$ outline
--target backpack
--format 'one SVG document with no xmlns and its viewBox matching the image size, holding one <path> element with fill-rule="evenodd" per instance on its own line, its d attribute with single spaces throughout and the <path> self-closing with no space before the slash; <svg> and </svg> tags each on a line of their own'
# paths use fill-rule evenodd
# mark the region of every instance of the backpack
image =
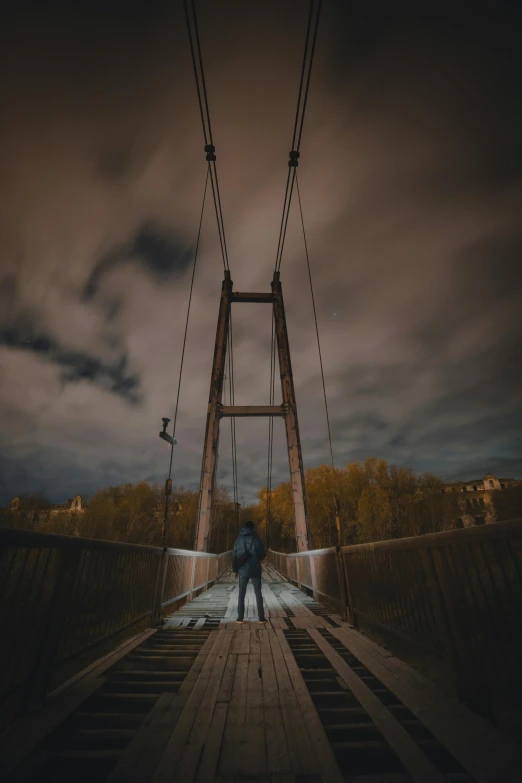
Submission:
<svg viewBox="0 0 522 783">
<path fill-rule="evenodd" d="M 238 571 L 252 556 L 252 547 L 254 542 L 254 538 L 253 536 L 250 549 L 246 550 L 245 551 L 242 555 L 238 557 L 237 561 L 237 565 Z"/>
</svg>

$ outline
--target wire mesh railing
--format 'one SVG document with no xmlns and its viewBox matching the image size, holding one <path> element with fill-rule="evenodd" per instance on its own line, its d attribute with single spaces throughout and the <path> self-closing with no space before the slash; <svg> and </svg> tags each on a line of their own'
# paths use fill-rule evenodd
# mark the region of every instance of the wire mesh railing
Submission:
<svg viewBox="0 0 522 783">
<path fill-rule="evenodd" d="M 42 700 L 48 692 L 54 672 L 65 665 L 74 671 L 74 662 L 88 651 L 141 624 L 149 625 L 159 621 L 164 610 L 195 592 L 206 588 L 229 567 L 231 552 L 220 555 L 53 535 L 0 527 L 0 729 L 32 704 Z"/>
</svg>

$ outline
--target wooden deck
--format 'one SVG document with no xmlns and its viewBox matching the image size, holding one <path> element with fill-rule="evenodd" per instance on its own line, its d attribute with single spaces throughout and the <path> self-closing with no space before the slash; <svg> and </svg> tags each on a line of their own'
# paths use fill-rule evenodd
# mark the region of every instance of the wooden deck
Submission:
<svg viewBox="0 0 522 783">
<path fill-rule="evenodd" d="M 442 696 L 431 683 L 338 617 L 328 613 L 269 567 L 265 567 L 262 589 L 269 624 L 258 624 L 254 592 L 250 584 L 247 589 L 244 625 L 236 625 L 238 585 L 231 573 L 225 575 L 217 585 L 180 609 L 167 621 L 165 629 L 188 628 L 193 622 L 196 630 L 212 620 L 220 622 L 199 655 L 192 675 L 135 737 L 114 772 L 110 781 L 182 781 L 198 783 L 244 783 L 253 779 L 261 783 L 382 783 L 462 781 L 491 782 L 522 780 L 522 751 L 501 734 L 463 706 Z M 315 690 L 305 678 L 314 645 L 326 658 L 333 677 L 358 703 L 336 718 L 346 729 L 347 764 L 337 762 L 343 755 L 342 741 L 329 742 L 330 714 L 322 722 Z M 398 760 L 397 770 L 365 773 L 359 762 L 365 750 L 381 752 L 386 746 Z M 392 695 L 391 702 L 403 704 L 424 730 L 424 743 L 414 738 L 399 715 L 381 700 L 383 692 Z M 301 631 L 300 646 L 304 656 L 295 655 L 287 636 Z M 173 715 L 161 742 L 151 727 L 165 725 L 165 710 Z M 352 738 L 364 726 L 375 738 L 358 741 Z M 353 667 L 340 655 L 332 641 L 352 654 Z M 443 747 L 438 756 L 453 756 L 453 764 L 428 751 Z M 350 773 L 350 750 L 354 758 L 354 774 Z"/>
<path fill-rule="evenodd" d="M 264 569 L 263 592 L 268 624 L 257 623 L 254 592 L 248 585 L 243 626 L 236 624 L 238 586 L 231 574 L 174 613 L 158 633 L 150 632 L 144 643 L 133 649 L 133 669 L 143 668 L 139 661 L 148 656 L 157 668 L 166 667 L 161 651 L 171 649 L 174 643 L 193 650 L 193 640 L 199 639 L 198 655 L 189 665 L 178 688 L 156 689 L 156 701 L 124 749 L 110 752 L 115 761 L 108 779 L 113 783 L 171 783 L 175 781 L 190 783 L 332 783 L 519 783 L 522 778 L 522 748 L 455 700 L 442 695 L 431 682 L 287 582 L 269 566 Z M 60 780 L 33 773 L 40 762 L 33 760 L 24 771 L 8 780 Z M 73 750 L 66 758 L 86 765 L 89 751 Z M 112 670 L 106 666 L 88 676 L 106 683 Z M 160 646 L 151 652 L 150 644 L 156 637 Z M 99 750 L 99 758 L 109 758 L 109 750 Z M 70 772 L 68 779 L 89 779 Z M 143 672 L 134 671 L 136 683 Z"/>
</svg>

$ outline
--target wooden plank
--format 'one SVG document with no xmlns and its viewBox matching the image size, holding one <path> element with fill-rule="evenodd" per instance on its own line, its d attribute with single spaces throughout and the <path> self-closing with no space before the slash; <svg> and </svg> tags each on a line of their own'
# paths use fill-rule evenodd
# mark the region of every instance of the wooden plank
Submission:
<svg viewBox="0 0 522 783">
<path fill-rule="evenodd" d="M 296 598 L 296 595 L 289 590 L 285 590 L 281 592 L 281 597 L 288 606 L 296 613 L 311 615 L 313 614 L 303 603 Z"/>
<path fill-rule="evenodd" d="M 162 694 L 127 747 L 109 779 L 110 783 L 127 781 L 150 778 L 157 766 L 175 726 L 205 664 L 209 666 L 208 660 L 214 645 L 218 638 L 218 633 L 214 630 L 209 635 L 177 693 L 170 692 Z"/>
<path fill-rule="evenodd" d="M 264 607 L 265 617 L 271 617 L 273 612 L 275 615 L 275 610 L 272 605 L 273 604 L 271 591 L 267 585 L 262 583 L 261 587 L 262 591 L 263 603 Z"/>
<path fill-rule="evenodd" d="M 275 595 L 268 585 L 263 584 L 263 593 L 267 609 L 270 617 L 285 617 L 287 613 L 282 607 L 277 599 Z"/>
<path fill-rule="evenodd" d="M 446 778 L 432 763 L 425 755 L 411 736 L 382 703 L 379 699 L 334 649 L 317 629 L 309 629 L 308 633 L 344 681 L 391 747 L 415 783 L 445 783 Z"/>
<path fill-rule="evenodd" d="M 304 720 L 291 682 L 282 651 L 276 636 L 276 631 L 268 627 L 267 632 L 270 643 L 272 658 L 276 675 L 281 712 L 285 731 L 288 751 L 293 774 L 311 775 L 319 773 L 319 765 L 310 743 Z"/>
<path fill-rule="evenodd" d="M 334 629 L 336 630 L 340 630 L 344 633 L 353 630 L 357 635 L 359 643 L 368 649 L 368 651 L 379 656 L 384 658 L 389 657 L 393 657 L 393 653 L 387 649 L 381 646 L 360 632 L 346 627 L 341 628 L 343 629 Z"/>
<path fill-rule="evenodd" d="M 196 783 L 214 783 L 216 773 L 220 754 L 222 741 L 228 710 L 228 704 L 224 703 L 217 703 L 215 708 L 200 764 L 197 774 Z"/>
<path fill-rule="evenodd" d="M 229 653 L 226 664 L 217 698 L 217 703 L 227 703 L 231 700 L 237 660 L 237 655 L 235 654 Z"/>
<path fill-rule="evenodd" d="M 205 617 L 198 619 L 194 626 L 194 630 L 198 630 L 202 629 L 205 623 L 206 619 Z"/>
<path fill-rule="evenodd" d="M 230 646 L 230 653 L 233 655 L 239 655 L 241 648 L 241 643 L 242 635 L 241 637 L 242 626 L 233 624 L 227 627 L 231 628 L 229 632 L 233 634 L 232 638 L 232 642 Z"/>
<path fill-rule="evenodd" d="M 155 633 L 157 629 L 149 629 L 126 640 L 110 653 L 91 664 L 50 694 L 47 701 L 42 708 L 17 722 L 3 733 L 0 742 L 0 778 L 21 764 L 41 741 L 79 707 L 85 701 L 102 686 L 105 680 L 102 676 L 105 671 Z"/>
<path fill-rule="evenodd" d="M 250 653 L 250 649 L 251 633 L 250 624 L 244 624 L 238 634 L 241 640 L 239 652 L 240 655 L 247 655 Z"/>
<path fill-rule="evenodd" d="M 225 614 L 225 618 L 231 618 L 237 614 L 237 606 L 239 589 L 237 585 L 230 595 L 228 602 L 227 607 Z"/>
<path fill-rule="evenodd" d="M 336 623 L 342 627 L 347 627 L 353 629 L 354 627 L 352 623 L 346 620 L 337 614 L 331 614 L 330 616 L 332 620 L 334 620 Z"/>
<path fill-rule="evenodd" d="M 326 624 L 321 619 L 317 617 L 305 606 L 289 591 L 282 591 L 281 596 L 296 617 L 291 618 L 294 625 L 297 628 L 305 629 L 311 627 L 322 627 Z"/>
<path fill-rule="evenodd" d="M 295 594 L 289 591 L 283 591 L 281 596 L 287 605 L 291 608 L 299 624 L 295 627 L 304 628 L 319 628 L 324 627 L 329 628 L 330 624 L 320 616 L 316 615 L 301 601 L 297 598 Z"/>
<path fill-rule="evenodd" d="M 265 728 L 268 773 L 281 775 L 291 773 L 291 765 L 280 703 L 277 679 L 267 629 L 259 633 L 261 661 L 263 696 L 263 708 Z"/>
<path fill-rule="evenodd" d="M 109 778 L 109 783 L 120 783 L 144 778 L 143 772 L 147 768 L 155 769 L 170 735 L 183 709 L 183 700 L 178 693 L 162 693 L 158 700 L 128 745 Z"/>
<path fill-rule="evenodd" d="M 442 694 L 434 684 L 426 680 L 422 682 L 407 665 L 392 656 L 379 655 L 374 649 L 360 640 L 361 634 L 349 629 L 338 629 L 331 627 L 330 632 L 351 652 L 428 728 L 437 739 L 478 783 L 520 783 L 522 768 L 522 749 L 507 737 L 461 703 Z"/>
<path fill-rule="evenodd" d="M 234 681 L 222 745 L 222 749 L 219 767 L 219 774 L 223 776 L 241 774 L 243 770 L 244 759 L 243 761 L 247 695 L 248 665 L 248 655 L 238 655 L 236 663 Z"/>
<path fill-rule="evenodd" d="M 229 631 L 233 634 L 233 638 L 230 650 L 231 654 L 237 655 L 241 653 L 242 642 L 243 636 L 242 634 L 243 626 L 239 625 L 231 625 L 231 631 Z"/>
<path fill-rule="evenodd" d="M 181 758 L 175 772 L 170 780 L 178 780 L 184 783 L 193 783 L 202 757 L 203 747 L 203 743 L 190 743 L 184 745 L 182 751 Z"/>
<path fill-rule="evenodd" d="M 179 765 L 188 739 L 199 712 L 200 707 L 208 688 L 212 688 L 214 668 L 224 666 L 224 662 L 220 659 L 227 654 L 231 639 L 231 635 L 219 629 L 212 655 L 208 657 L 175 725 L 155 773 L 153 779 L 157 783 L 166 783 L 170 781 Z"/>
<path fill-rule="evenodd" d="M 245 734 L 245 747 L 243 756 L 246 760 L 245 771 L 256 770 L 256 774 L 263 775 L 267 773 L 265 726 L 264 721 L 262 674 L 261 665 L 261 655 L 259 637 L 259 632 L 253 629 L 250 634 L 250 649 L 247 678 L 247 692 Z"/>
<path fill-rule="evenodd" d="M 227 661 L 231 638 L 231 634 L 225 634 L 220 649 L 217 651 L 215 661 L 210 680 L 203 696 L 199 704 L 196 718 L 189 736 L 189 744 L 204 742 L 208 733 L 214 709 L 221 684 Z"/>
<path fill-rule="evenodd" d="M 311 697 L 291 650 L 282 630 L 277 630 L 273 634 L 280 647 L 297 700 L 303 716 L 310 743 L 314 750 L 318 763 L 320 774 L 331 783 L 344 783 L 344 778 L 340 771 L 331 747 L 327 738 Z"/>
<path fill-rule="evenodd" d="M 171 618 L 170 617 L 167 623 L 169 629 L 179 627 L 183 621 L 184 617 L 175 616 Z"/>
<path fill-rule="evenodd" d="M 83 678 L 89 675 L 99 676 L 134 649 L 142 644 L 158 631 L 155 627 L 141 632 L 123 642 L 110 652 L 99 658 L 62 684 L 53 690 L 47 697 L 47 701 L 51 700 Z"/>
</svg>

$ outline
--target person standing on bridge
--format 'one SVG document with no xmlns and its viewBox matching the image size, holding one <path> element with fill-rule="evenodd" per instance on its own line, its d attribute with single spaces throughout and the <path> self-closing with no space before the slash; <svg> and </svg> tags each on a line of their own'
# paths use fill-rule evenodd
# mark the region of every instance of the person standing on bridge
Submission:
<svg viewBox="0 0 522 783">
<path fill-rule="evenodd" d="M 234 544 L 232 556 L 232 568 L 235 574 L 239 576 L 238 617 L 236 623 L 242 623 L 244 618 L 244 602 L 248 581 L 251 579 L 256 598 L 259 622 L 267 622 L 264 614 L 263 601 L 261 589 L 261 563 L 266 557 L 263 541 L 256 535 L 253 521 L 248 521 L 242 529 Z"/>
</svg>

